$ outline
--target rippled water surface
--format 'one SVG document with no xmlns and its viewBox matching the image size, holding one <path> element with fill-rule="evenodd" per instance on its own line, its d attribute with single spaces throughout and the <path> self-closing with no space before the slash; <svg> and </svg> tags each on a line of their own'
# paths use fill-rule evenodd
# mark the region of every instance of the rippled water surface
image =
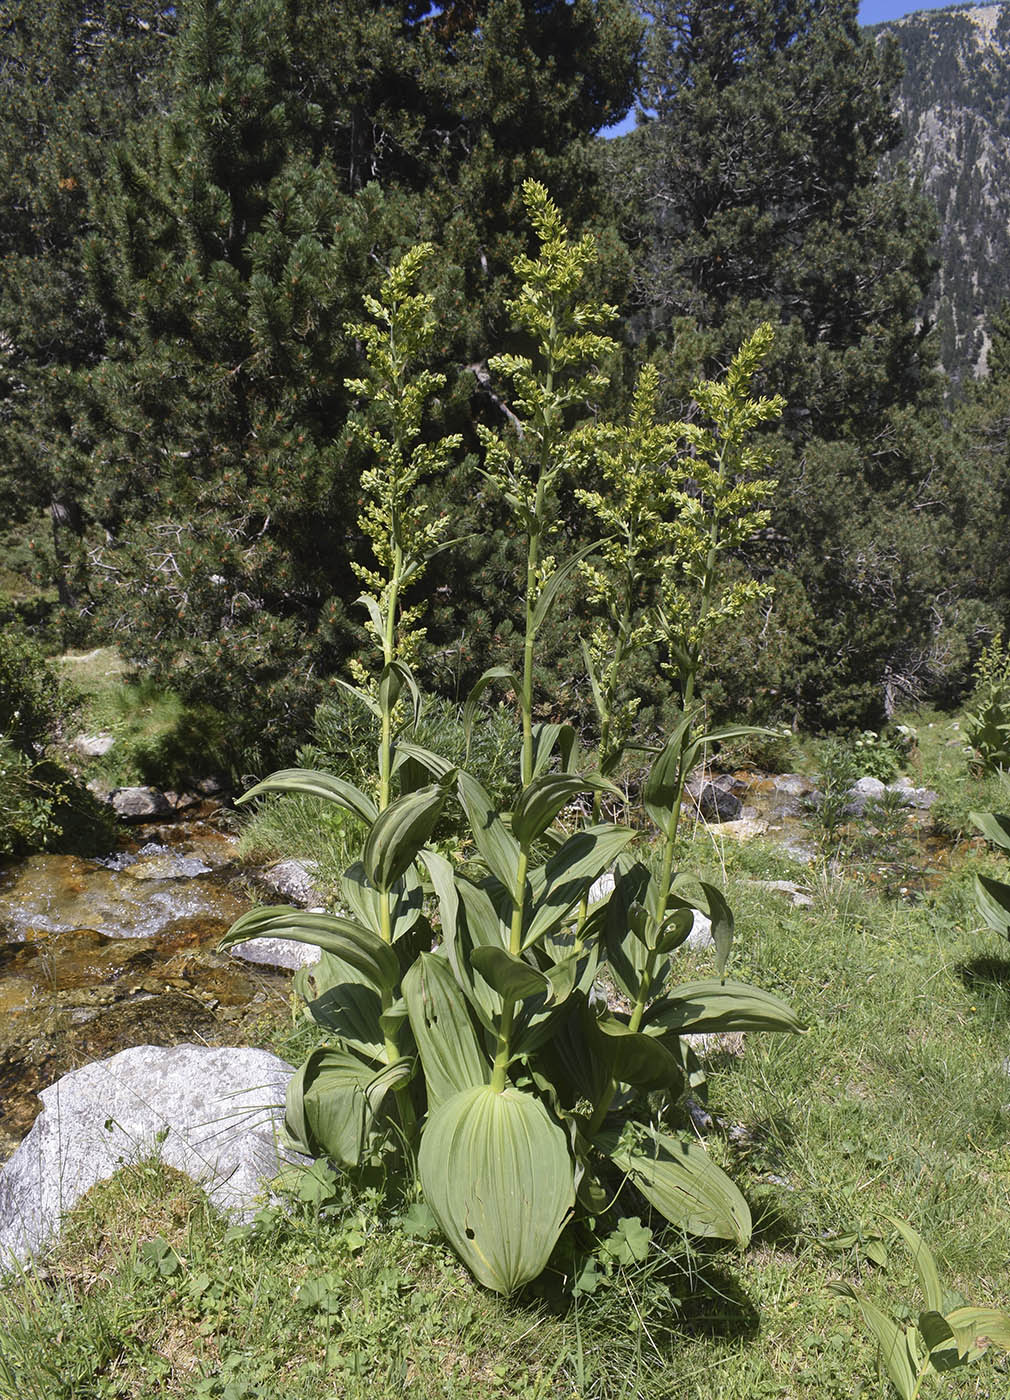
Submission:
<svg viewBox="0 0 1010 1400">
<path fill-rule="evenodd" d="M 210 809 L 191 821 L 140 828 L 109 856 L 95 860 L 63 855 L 38 854 L 0 873 L 0 1163 L 8 1157 L 41 1108 L 35 1093 L 70 1069 L 132 1045 L 235 1041 L 245 1019 L 260 1016 L 268 1000 L 286 996 L 286 978 L 214 951 L 219 937 L 251 902 L 234 862 L 235 840 L 222 826 L 226 815 Z"/>
</svg>

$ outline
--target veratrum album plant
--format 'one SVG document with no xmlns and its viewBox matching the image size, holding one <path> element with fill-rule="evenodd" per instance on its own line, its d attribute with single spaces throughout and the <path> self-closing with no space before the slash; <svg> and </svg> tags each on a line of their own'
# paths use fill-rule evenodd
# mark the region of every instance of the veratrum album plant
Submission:
<svg viewBox="0 0 1010 1400">
<path fill-rule="evenodd" d="M 424 1196 L 447 1239 L 483 1285 L 505 1294 L 540 1275 L 573 1214 L 596 1218 L 624 1191 L 637 1192 L 673 1224 L 691 1233 L 746 1244 L 752 1227 L 746 1201 L 699 1143 L 669 1126 L 692 1062 L 682 1037 L 700 1032 L 804 1029 L 791 1007 L 770 992 L 724 979 L 734 920 L 721 891 L 676 869 L 677 829 L 686 776 L 709 741 L 698 720 L 694 683 L 703 647 L 737 598 L 718 592 L 720 541 L 742 542 L 764 521 L 752 429 L 782 407 L 750 392 L 771 332 L 763 329 L 736 357 L 723 382 L 701 385 L 696 396 L 707 423 L 691 430 L 658 429 L 642 460 L 652 473 L 671 472 L 675 530 L 662 526 L 672 576 L 616 604 L 630 646 L 641 627 L 660 632 L 682 683 L 685 709 L 652 765 L 643 795 L 650 833 L 595 819 L 573 831 L 557 819 L 574 797 L 610 791 L 613 755 L 627 731 L 619 675 L 601 676 L 598 649 L 589 651 L 605 732 L 598 769 L 584 769 L 571 725 L 534 722 L 533 661 L 537 638 L 566 578 L 593 555 L 603 599 L 619 566 L 617 523 L 603 517 L 607 540 L 565 558 L 556 531 L 555 489 L 581 481 L 596 449 L 613 450 L 586 425 L 614 345 L 600 330 L 613 311 L 582 299 L 583 275 L 595 256 L 591 238 L 572 241 L 543 186 L 528 181 L 523 191 L 540 252 L 514 264 L 520 287 L 509 311 L 534 351 L 492 359 L 491 370 L 509 390 L 511 431 L 483 434 L 485 478 L 502 494 L 526 548 L 523 674 L 494 666 L 481 678 L 466 708 L 472 726 L 483 690 L 499 683 L 516 696 L 523 731 L 516 761 L 522 785 L 511 812 L 499 812 L 474 776 L 410 740 L 423 702 L 406 651 L 417 620 L 402 596 L 444 541 L 413 504 L 412 485 L 442 464 L 455 444 L 422 442 L 421 417 L 439 379 L 418 369 L 433 329 L 430 299 L 413 289 L 427 250 L 414 250 L 393 270 L 359 334 L 368 370 L 358 382 L 376 466 L 364 479 L 364 524 L 376 554 L 363 597 L 382 665 L 351 691 L 380 720 L 378 799 L 336 775 L 298 769 L 274 774 L 245 795 L 287 791 L 315 794 L 353 812 L 366 830 L 360 858 L 343 876 L 344 916 L 265 907 L 239 918 L 222 946 L 265 934 L 316 944 L 321 961 L 295 979 L 310 1014 L 331 1036 L 293 1076 L 287 1097 L 286 1130 L 299 1150 L 355 1169 L 394 1145 L 415 1156 Z M 688 984 L 675 982 L 675 955 L 691 930 L 696 910 L 712 919 L 717 976 Z M 438 818 L 450 801 L 462 808 L 473 853 L 465 872 L 429 844 Z M 646 379 L 629 432 L 633 467 L 638 430 L 653 411 Z M 613 1011 L 598 990 L 605 968 L 633 1009 Z M 589 904 L 590 887 L 612 870 L 613 891 Z"/>
</svg>

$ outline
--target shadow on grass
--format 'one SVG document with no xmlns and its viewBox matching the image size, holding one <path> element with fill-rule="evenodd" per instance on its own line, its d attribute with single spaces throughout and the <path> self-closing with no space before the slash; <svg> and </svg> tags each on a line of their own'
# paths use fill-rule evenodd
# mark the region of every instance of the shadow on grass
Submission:
<svg viewBox="0 0 1010 1400">
<path fill-rule="evenodd" d="M 955 970 L 965 987 L 973 992 L 996 993 L 1010 991 L 1010 958 L 986 956 L 977 958 L 965 963 L 958 964 Z"/>
<path fill-rule="evenodd" d="M 570 1285 L 571 1276 L 589 1261 L 590 1253 L 576 1249 L 564 1274 L 550 1268 L 523 1293 L 560 1320 L 578 1317 L 591 1327 L 619 1314 L 623 1330 L 633 1309 L 648 1316 L 648 1329 L 653 1342 L 675 1347 L 687 1339 L 751 1340 L 760 1334 L 760 1315 L 735 1272 L 727 1265 L 727 1248 L 719 1243 L 695 1242 L 685 1248 L 683 1237 L 671 1228 L 645 1262 L 626 1266 L 601 1279 L 595 1291 L 574 1299 Z"/>
</svg>

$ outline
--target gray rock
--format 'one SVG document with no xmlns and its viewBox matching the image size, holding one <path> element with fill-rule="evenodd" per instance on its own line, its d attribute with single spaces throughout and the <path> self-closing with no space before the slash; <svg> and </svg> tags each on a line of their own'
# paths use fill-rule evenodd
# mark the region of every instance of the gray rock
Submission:
<svg viewBox="0 0 1010 1400">
<path fill-rule="evenodd" d="M 814 902 L 810 894 L 791 881 L 783 880 L 755 880 L 747 882 L 764 889 L 785 895 L 794 907 L 812 907 Z"/>
<path fill-rule="evenodd" d="M 879 800 L 887 790 L 886 785 L 878 779 L 868 776 L 863 776 L 847 792 L 848 801 L 843 809 L 843 814 L 847 817 L 861 817 L 864 813 L 868 804 L 872 801 Z"/>
<path fill-rule="evenodd" d="M 714 781 L 689 782 L 686 789 L 693 798 L 702 816 L 708 821 L 718 823 L 738 820 L 742 815 L 743 804 L 731 789 L 734 779 L 725 780 L 721 778 Z"/>
<path fill-rule="evenodd" d="M 110 751 L 115 742 L 114 736 L 106 732 L 100 732 L 94 735 L 79 735 L 74 741 L 73 748 L 84 757 L 101 757 Z"/>
<path fill-rule="evenodd" d="M 300 862 L 292 858 L 279 862 L 261 872 L 261 878 L 287 900 L 301 907 L 316 908 L 323 904 L 323 897 L 313 881 L 318 866 L 315 861 Z"/>
<path fill-rule="evenodd" d="M 230 1215 L 246 1219 L 283 1163 L 297 1159 L 276 1141 L 291 1067 L 270 1052 L 254 1049 L 182 1045 L 169 1048 L 138 1046 L 69 1073 L 40 1094 L 45 1109 L 8 1163 L 0 1171 L 0 1271 L 38 1251 L 58 1230 L 60 1218 L 97 1182 L 111 1177 L 120 1166 L 157 1152 L 162 1161 L 184 1172 L 204 1186 L 212 1203 Z"/>
<path fill-rule="evenodd" d="M 252 963 L 295 971 L 318 963 L 321 949 L 312 945 L 279 938 L 256 938 L 235 945 L 229 950 L 233 955 Z"/>
<path fill-rule="evenodd" d="M 173 809 L 163 793 L 152 787 L 127 787 L 113 790 L 110 801 L 113 809 L 120 818 L 126 821 L 141 821 L 172 815 Z"/>
<path fill-rule="evenodd" d="M 932 807 L 939 797 L 938 793 L 927 788 L 917 788 L 909 787 L 900 789 L 903 805 L 919 810 L 927 810 Z"/>
</svg>

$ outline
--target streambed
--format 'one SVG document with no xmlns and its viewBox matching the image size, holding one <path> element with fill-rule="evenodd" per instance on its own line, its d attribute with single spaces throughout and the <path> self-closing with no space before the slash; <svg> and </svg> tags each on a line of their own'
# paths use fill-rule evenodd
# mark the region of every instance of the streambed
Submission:
<svg viewBox="0 0 1010 1400">
<path fill-rule="evenodd" d="M 210 802 L 182 821 L 138 826 L 125 832 L 116 850 L 97 860 L 42 853 L 0 872 L 0 1163 L 8 1158 L 42 1107 L 35 1093 L 72 1068 L 136 1044 L 242 1043 L 270 1005 L 286 1001 L 290 976 L 214 951 L 219 937 L 253 903 L 235 859 L 235 837 L 227 830 L 228 812 Z"/>
</svg>

